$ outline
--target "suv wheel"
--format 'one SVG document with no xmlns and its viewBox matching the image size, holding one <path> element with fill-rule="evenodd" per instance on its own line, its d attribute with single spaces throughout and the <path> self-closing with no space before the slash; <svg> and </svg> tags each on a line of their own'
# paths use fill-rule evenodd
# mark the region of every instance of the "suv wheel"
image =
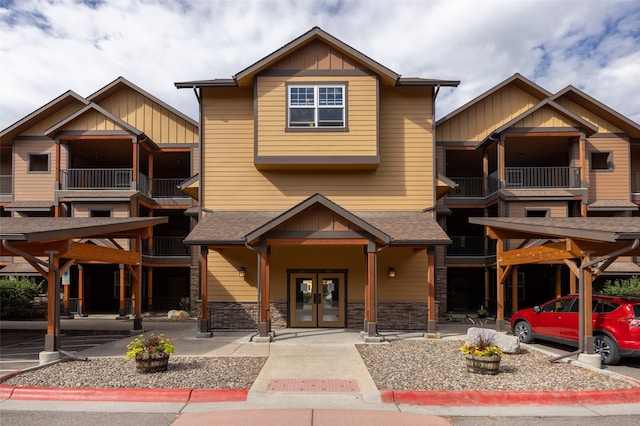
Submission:
<svg viewBox="0 0 640 426">
<path fill-rule="evenodd" d="M 515 324 L 514 329 L 514 333 L 518 338 L 520 342 L 525 343 L 531 343 L 533 340 L 533 333 L 531 327 L 529 323 L 525 321 L 520 321 Z"/>
<path fill-rule="evenodd" d="M 605 335 L 595 335 L 593 341 L 595 353 L 601 355 L 603 364 L 608 365 L 612 365 L 616 364 L 620 361 L 620 357 L 619 352 L 617 345 L 614 340 L 609 337 Z"/>
</svg>

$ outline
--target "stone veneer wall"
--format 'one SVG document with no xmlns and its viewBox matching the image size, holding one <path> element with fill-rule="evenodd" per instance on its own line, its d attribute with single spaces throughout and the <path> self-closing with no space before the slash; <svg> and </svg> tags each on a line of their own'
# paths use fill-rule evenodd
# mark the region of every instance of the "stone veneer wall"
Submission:
<svg viewBox="0 0 640 426">
<path fill-rule="evenodd" d="M 210 314 L 210 319 L 213 329 L 230 329 L 243 330 L 248 329 L 253 330 L 258 328 L 258 306 L 256 302 L 210 302 L 208 306 Z M 271 328 L 282 328 L 286 327 L 287 309 L 287 302 L 273 302 L 270 304 L 271 316 Z"/>
<path fill-rule="evenodd" d="M 428 308 L 426 300 L 423 302 L 378 302 L 378 330 L 416 330 L 427 331 Z"/>
<path fill-rule="evenodd" d="M 436 314 L 435 319 L 440 322 L 446 319 L 447 311 L 447 267 L 437 267 L 435 272 L 436 272 L 435 294 L 436 302 Z"/>
</svg>

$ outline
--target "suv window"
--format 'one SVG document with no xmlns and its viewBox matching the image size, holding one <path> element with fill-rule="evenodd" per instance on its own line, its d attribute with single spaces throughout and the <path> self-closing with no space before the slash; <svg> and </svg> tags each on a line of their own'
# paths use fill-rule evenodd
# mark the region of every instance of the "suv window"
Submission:
<svg viewBox="0 0 640 426">
<path fill-rule="evenodd" d="M 634 317 L 639 318 L 640 318 L 640 304 L 638 305 L 633 305 L 633 309 Z"/>
<path fill-rule="evenodd" d="M 543 306 L 541 310 L 543 312 L 571 312 L 571 308 L 575 299 L 573 298 L 565 298 L 567 299 L 562 299 L 554 301 Z"/>
<path fill-rule="evenodd" d="M 594 307 L 593 312 L 596 313 L 606 313 L 611 312 L 618 308 L 620 304 L 610 301 L 606 300 L 594 300 Z"/>
</svg>

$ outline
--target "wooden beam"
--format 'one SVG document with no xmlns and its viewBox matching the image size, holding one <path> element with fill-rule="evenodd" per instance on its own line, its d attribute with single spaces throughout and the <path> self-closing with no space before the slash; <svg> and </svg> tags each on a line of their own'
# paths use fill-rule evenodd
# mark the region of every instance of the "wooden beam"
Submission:
<svg viewBox="0 0 640 426">
<path fill-rule="evenodd" d="M 565 248 L 565 242 L 559 242 L 557 243 L 549 243 L 542 246 L 538 246 L 504 252 L 500 254 L 499 261 L 502 266 L 511 265 L 529 264 L 554 261 L 558 261 L 577 257 L 572 253 L 568 252 Z"/>
<path fill-rule="evenodd" d="M 71 250 L 64 254 L 64 258 L 71 258 L 81 262 L 98 261 L 117 264 L 135 265 L 140 263 L 140 253 L 121 250 L 113 248 L 103 247 L 97 246 L 93 244 L 73 242 Z"/>
<path fill-rule="evenodd" d="M 319 238 L 315 239 L 311 238 L 269 238 L 267 241 L 267 245 L 272 246 L 337 246 L 354 245 L 363 246 L 368 244 L 369 240 L 362 238 L 339 239 L 323 238 Z"/>
</svg>

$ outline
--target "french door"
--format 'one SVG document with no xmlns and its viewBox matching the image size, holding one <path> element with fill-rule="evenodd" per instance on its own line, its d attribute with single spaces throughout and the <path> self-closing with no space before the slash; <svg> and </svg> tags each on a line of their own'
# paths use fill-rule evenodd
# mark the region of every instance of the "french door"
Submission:
<svg viewBox="0 0 640 426">
<path fill-rule="evenodd" d="M 315 271 L 304 273 L 296 272 L 289 275 L 289 317 L 291 327 L 345 327 L 345 298 L 346 272 L 331 272 Z"/>
</svg>

